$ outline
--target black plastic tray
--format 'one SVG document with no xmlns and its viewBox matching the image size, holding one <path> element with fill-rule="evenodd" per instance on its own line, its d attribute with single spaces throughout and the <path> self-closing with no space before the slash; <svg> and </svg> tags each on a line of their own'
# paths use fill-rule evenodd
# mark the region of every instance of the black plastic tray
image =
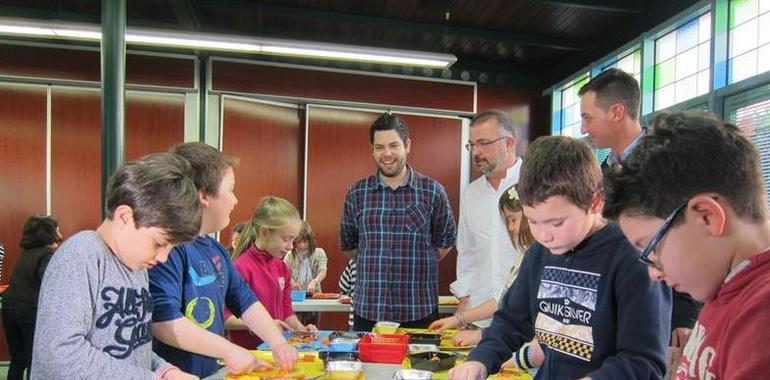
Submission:
<svg viewBox="0 0 770 380">
<path fill-rule="evenodd" d="M 413 369 L 432 371 L 432 372 L 446 370 L 454 367 L 455 363 L 459 356 L 450 353 L 440 352 L 422 352 L 409 355 L 408 357 Z M 438 357 L 438 360 L 433 359 Z"/>
<path fill-rule="evenodd" d="M 408 333 L 409 339 L 409 344 L 429 344 L 439 346 L 441 339 L 441 334 L 427 333 Z"/>
<path fill-rule="evenodd" d="M 327 351 L 319 351 L 318 354 L 319 358 L 323 361 L 325 366 L 329 361 L 359 361 L 359 356 L 357 352 L 349 352 Z"/>
</svg>

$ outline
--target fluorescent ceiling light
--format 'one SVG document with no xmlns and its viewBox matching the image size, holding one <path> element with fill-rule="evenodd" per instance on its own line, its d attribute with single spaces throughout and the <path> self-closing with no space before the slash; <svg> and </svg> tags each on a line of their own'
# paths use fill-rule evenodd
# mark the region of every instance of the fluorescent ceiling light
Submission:
<svg viewBox="0 0 770 380">
<path fill-rule="evenodd" d="M 138 28 L 127 28 L 125 38 L 127 44 L 138 45 L 168 46 L 182 48 L 239 52 L 342 60 L 441 68 L 450 67 L 456 60 L 456 56 L 449 54 L 377 48 L 348 45 L 259 38 L 254 38 Z M 92 25 L 20 20 L 0 18 L 0 35 L 6 35 L 97 41 L 101 40 L 101 27 Z"/>
</svg>

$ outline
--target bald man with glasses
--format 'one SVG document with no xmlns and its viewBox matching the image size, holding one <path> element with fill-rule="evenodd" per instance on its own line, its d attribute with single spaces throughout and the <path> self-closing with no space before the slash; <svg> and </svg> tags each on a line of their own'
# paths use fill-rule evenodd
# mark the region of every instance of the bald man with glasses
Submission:
<svg viewBox="0 0 770 380">
<path fill-rule="evenodd" d="M 457 244 L 457 280 L 450 285 L 451 292 L 461 301 L 458 310 L 459 314 L 499 295 L 514 262 L 524 252 L 517 252 L 510 240 L 508 232 L 498 210 L 498 201 L 504 190 L 518 182 L 522 160 L 515 155 L 517 140 L 515 130 L 507 114 L 499 110 L 489 110 L 479 114 L 471 121 L 469 142 L 464 146 L 469 150 L 475 166 L 483 175 L 467 186 L 461 194 Z M 483 328 L 489 324 L 489 320 L 475 322 Z"/>
</svg>

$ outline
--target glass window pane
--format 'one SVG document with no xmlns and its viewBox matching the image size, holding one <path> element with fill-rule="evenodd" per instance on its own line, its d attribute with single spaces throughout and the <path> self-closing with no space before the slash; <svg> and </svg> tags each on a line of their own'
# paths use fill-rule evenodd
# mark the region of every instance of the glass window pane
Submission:
<svg viewBox="0 0 770 380">
<path fill-rule="evenodd" d="M 564 89 L 562 93 L 562 106 L 566 108 L 567 107 L 575 102 L 574 98 L 573 87 L 569 87 L 569 88 Z"/>
<path fill-rule="evenodd" d="M 698 68 L 698 48 L 693 48 L 676 56 L 675 61 L 676 59 L 675 67 L 676 65 L 676 79 L 678 80 L 696 73 Z"/>
<path fill-rule="evenodd" d="M 699 18 L 699 37 L 698 41 L 699 43 L 710 40 L 711 34 L 711 16 L 710 11 Z"/>
<path fill-rule="evenodd" d="M 676 52 L 680 53 L 695 46 L 699 40 L 699 29 L 698 18 L 682 26 L 676 30 Z"/>
<path fill-rule="evenodd" d="M 770 12 L 770 0 L 760 0 L 759 3 L 759 13 L 761 14 L 766 12 Z"/>
<path fill-rule="evenodd" d="M 675 94 L 674 84 L 655 90 L 654 102 L 655 100 L 655 110 L 659 110 L 667 107 L 671 105 L 675 104 Z"/>
<path fill-rule="evenodd" d="M 674 31 L 656 40 L 656 53 L 655 62 L 657 63 L 665 61 L 674 56 L 676 51 L 676 32 Z"/>
<path fill-rule="evenodd" d="M 758 5 L 757 0 L 732 0 L 730 3 L 730 28 L 731 28 L 748 20 L 757 16 L 758 12 Z"/>
<path fill-rule="evenodd" d="M 759 17 L 758 45 L 763 45 L 770 42 L 770 12 Z M 769 2 L 770 4 L 770 0 L 765 0 Z"/>
<path fill-rule="evenodd" d="M 754 50 L 734 58 L 731 61 L 731 82 L 736 82 L 754 75 L 757 73 L 757 51 Z"/>
<path fill-rule="evenodd" d="M 655 89 L 665 86 L 669 84 L 675 80 L 675 59 L 674 58 L 655 66 Z"/>
<path fill-rule="evenodd" d="M 703 43 L 698 46 L 698 71 L 710 68 L 710 43 Z"/>
<path fill-rule="evenodd" d="M 697 83 L 698 81 L 697 87 L 698 85 L 697 95 L 701 95 L 709 92 L 710 84 L 710 70 L 704 70 L 706 71 L 699 72 L 697 76 L 698 78 Z"/>
<path fill-rule="evenodd" d="M 770 70 L 770 45 L 766 45 L 758 49 L 757 54 L 757 73 L 762 73 Z"/>
<path fill-rule="evenodd" d="M 729 57 L 735 57 L 757 47 L 758 45 L 758 19 L 755 18 L 736 27 L 730 31 L 729 40 Z"/>
<path fill-rule="evenodd" d="M 692 98 L 696 96 L 698 90 L 697 85 L 697 76 L 693 75 L 676 82 L 675 87 L 675 102 L 678 103 Z"/>
<path fill-rule="evenodd" d="M 640 73 L 641 71 L 641 50 L 638 50 L 633 54 L 634 60 L 635 73 Z"/>
</svg>

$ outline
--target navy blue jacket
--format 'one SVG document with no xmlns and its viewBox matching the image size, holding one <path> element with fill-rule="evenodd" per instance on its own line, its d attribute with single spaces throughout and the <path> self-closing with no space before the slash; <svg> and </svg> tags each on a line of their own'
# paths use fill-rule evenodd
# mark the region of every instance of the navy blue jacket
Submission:
<svg viewBox="0 0 770 380">
<path fill-rule="evenodd" d="M 671 292 L 662 282 L 654 282 L 649 278 L 646 267 L 638 261 L 639 252 L 628 241 L 616 225 L 608 225 L 587 238 L 572 250 L 562 255 L 555 255 L 537 242 L 526 253 L 517 279 L 507 292 L 477 348 L 470 353 L 469 359 L 483 363 L 490 374 L 498 372 L 501 364 L 525 343 L 537 336 L 546 358 L 535 379 L 577 379 L 587 375 L 594 379 L 662 379 L 664 375 L 670 328 Z"/>
</svg>

